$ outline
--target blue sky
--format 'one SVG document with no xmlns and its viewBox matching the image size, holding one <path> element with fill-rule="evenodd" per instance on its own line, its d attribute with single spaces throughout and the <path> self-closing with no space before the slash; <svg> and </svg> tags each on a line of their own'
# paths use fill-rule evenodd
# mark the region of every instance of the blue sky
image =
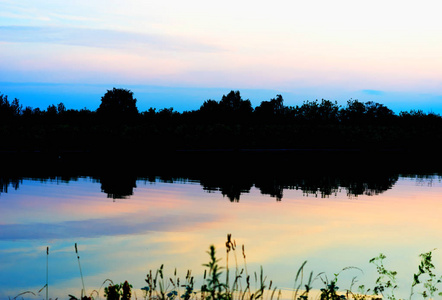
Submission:
<svg viewBox="0 0 442 300">
<path fill-rule="evenodd" d="M 227 94 L 231 89 L 227 88 L 179 87 L 136 85 L 79 84 L 47 83 L 0 83 L 2 88 L 1 93 L 8 95 L 9 99 L 18 98 L 23 106 L 39 107 L 44 110 L 50 105 L 62 102 L 70 109 L 79 109 L 86 108 L 92 110 L 97 109 L 101 102 L 101 98 L 107 90 L 113 87 L 124 88 L 133 91 L 140 111 L 145 111 L 152 107 L 158 109 L 173 107 L 175 111 L 187 111 L 199 109 L 204 101 L 211 99 L 219 101 L 223 95 Z M 263 101 L 267 101 L 278 94 L 282 94 L 285 105 L 290 106 L 300 105 L 307 100 L 311 101 L 324 98 L 330 100 L 337 100 L 339 105 L 345 106 L 348 99 L 358 99 L 362 101 L 374 101 L 386 105 L 397 113 L 414 109 L 421 109 L 426 113 L 431 112 L 442 114 L 442 96 L 431 94 L 422 94 L 402 92 L 386 92 L 374 90 L 346 91 L 336 89 L 325 90 L 321 93 L 321 89 L 298 89 L 294 91 L 287 92 L 275 89 L 242 88 L 240 92 L 243 99 L 250 99 L 254 107 L 258 105 Z M 4 90 L 10 91 L 5 94 Z"/>
<path fill-rule="evenodd" d="M 382 103 L 396 111 L 415 109 L 442 113 L 442 25 L 439 14 L 439 1 L 380 1 L 360 2 L 339 0 L 333 2 L 322 0 L 305 2 L 279 0 L 272 2 L 246 0 L 215 2 L 193 0 L 184 2 L 173 0 L 159 2 L 132 0 L 58 2 L 54 0 L 30 1 L 0 1 L 0 2 L 0 93 L 16 98 L 25 106 L 46 108 L 50 104 L 62 102 L 69 108 L 83 108 L 96 109 L 103 94 L 114 87 L 128 88 L 134 92 L 140 109 L 173 107 L 179 111 L 197 109 L 207 99 L 218 100 L 231 90 L 238 90 L 255 105 L 282 93 L 286 105 L 297 105 L 306 100 L 324 99 L 335 100 L 344 105 L 349 98 Z"/>
</svg>

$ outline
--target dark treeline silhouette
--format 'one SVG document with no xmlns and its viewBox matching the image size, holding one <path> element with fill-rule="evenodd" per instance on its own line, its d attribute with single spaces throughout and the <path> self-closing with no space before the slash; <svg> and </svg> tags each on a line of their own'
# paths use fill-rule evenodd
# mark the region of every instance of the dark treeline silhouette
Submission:
<svg viewBox="0 0 442 300">
<path fill-rule="evenodd" d="M 19 188 L 24 179 L 47 181 L 66 182 L 87 178 L 98 184 L 102 192 L 112 199 L 123 199 L 132 196 L 140 184 L 157 182 L 182 183 L 190 182 L 200 184 L 204 191 L 220 193 L 233 203 L 239 201 L 242 195 L 249 193 L 253 189 L 258 189 L 260 193 L 274 198 L 278 201 L 283 200 L 285 191 L 290 190 L 300 190 L 304 196 L 323 197 L 332 196 L 337 193 L 345 193 L 349 198 L 361 195 L 377 195 L 393 187 L 400 176 L 419 178 L 426 184 L 442 178 L 442 164 L 430 156 L 418 156 L 417 159 L 408 153 L 389 152 L 380 154 L 371 152 L 349 151 L 325 151 L 314 151 L 200 151 L 179 151 L 172 155 L 147 155 L 143 157 L 122 155 L 118 153 L 114 155 L 108 155 L 85 153 L 65 153 L 60 156 L 42 153 L 33 153 L 25 158 L 19 153 L 9 155 L 8 164 L 2 163 L 0 170 L 0 195 Z"/>
<path fill-rule="evenodd" d="M 25 180 L 39 181 L 43 183 L 48 182 L 67 183 L 84 178 L 101 185 L 101 192 L 105 193 L 110 199 L 125 199 L 136 193 L 137 182 L 143 184 L 160 182 L 171 183 L 199 183 L 204 191 L 211 193 L 220 193 L 231 202 L 239 202 L 242 194 L 248 194 L 254 188 L 258 189 L 262 195 L 267 195 L 278 201 L 282 201 L 284 197 L 284 191 L 293 190 L 301 190 L 304 197 L 327 198 L 344 192 L 348 198 L 355 198 L 361 195 L 375 196 L 393 188 L 400 177 L 412 178 L 426 185 L 430 184 L 434 180 L 441 181 L 442 173 L 429 175 L 387 173 L 369 174 L 327 174 L 296 174 L 273 176 L 261 174 L 257 176 L 237 176 L 233 177 L 217 176 L 213 174 L 206 176 L 178 177 L 174 176 L 136 176 L 132 174 L 118 174 L 114 173 L 96 176 L 78 176 L 67 177 L 55 176 L 33 177 L 14 177 L 0 176 L 0 202 L 2 193 L 8 193 L 10 188 L 18 190 Z"/>
<path fill-rule="evenodd" d="M 249 99 L 242 99 L 239 91 L 234 91 L 222 96 L 220 101 L 206 100 L 198 110 L 178 112 L 171 108 L 158 109 L 151 108 L 146 111 L 139 112 L 136 106 L 137 101 L 130 90 L 113 88 L 105 93 L 98 108 L 94 111 L 85 108 L 80 110 L 67 109 L 63 103 L 51 105 L 45 110 L 22 106 L 17 99 L 10 101 L 7 96 L 0 94 L 0 121 L 1 151 L 33 152 L 37 151 L 59 153 L 73 151 L 112 152 L 125 151 L 131 153 L 140 153 L 182 150 L 259 149 L 344 149 L 381 150 L 430 150 L 440 146 L 442 139 L 442 117 L 437 114 L 414 110 L 397 114 L 382 104 L 371 102 L 362 102 L 350 99 L 344 107 L 333 101 L 327 100 L 304 101 L 301 105 L 285 106 L 281 94 L 268 101 L 263 101 L 254 109 Z"/>
<path fill-rule="evenodd" d="M 117 199 L 124 199 L 133 195 L 138 181 L 146 183 L 165 182 L 170 183 L 199 182 L 205 192 L 216 192 L 220 193 L 232 202 L 239 202 L 241 195 L 249 193 L 253 187 L 257 188 L 262 195 L 268 195 L 280 202 L 283 198 L 284 190 L 301 190 L 304 196 L 311 196 L 324 198 L 335 195 L 340 192 L 345 192 L 348 197 L 356 197 L 360 195 L 377 195 L 393 187 L 399 178 L 397 174 L 384 175 L 375 177 L 356 177 L 312 176 L 304 177 L 296 176 L 281 178 L 257 178 L 245 177 L 232 179 L 227 177 L 205 177 L 201 178 L 195 177 L 188 178 L 155 176 L 142 177 L 111 176 L 107 175 L 88 177 L 91 181 L 101 184 L 101 191 L 106 194 L 108 198 Z M 22 184 L 24 179 L 45 182 L 59 182 L 68 183 L 71 181 L 77 181 L 79 177 L 63 178 L 56 176 L 50 176 L 48 177 L 24 177 L 16 178 L 0 177 L 0 197 L 2 193 L 8 193 L 8 188 L 19 189 Z"/>
</svg>

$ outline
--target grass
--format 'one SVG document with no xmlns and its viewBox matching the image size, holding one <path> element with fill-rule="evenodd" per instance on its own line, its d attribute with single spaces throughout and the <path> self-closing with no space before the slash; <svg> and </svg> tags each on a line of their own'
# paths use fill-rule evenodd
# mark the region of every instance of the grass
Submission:
<svg viewBox="0 0 442 300">
<path fill-rule="evenodd" d="M 202 284 L 197 288 L 194 276 L 190 270 L 182 281 L 178 276 L 176 268 L 172 277 L 165 276 L 162 265 L 155 271 L 150 270 L 147 274 L 145 279 L 146 285 L 140 289 L 144 295 L 137 295 L 129 282 L 115 283 L 111 279 L 106 279 L 98 290 L 94 290 L 87 296 L 76 243 L 75 250 L 79 266 L 82 285 L 80 297 L 69 295 L 69 300 L 92 300 L 104 298 L 110 300 L 126 300 L 133 299 L 156 300 L 275 300 L 283 299 L 302 300 L 314 299 L 327 300 L 377 300 L 381 299 L 400 300 L 395 294 L 398 289 L 396 280 L 397 272 L 386 268 L 385 263 L 386 256 L 382 253 L 368 261 L 376 267 L 377 277 L 373 286 L 368 288 L 363 285 L 355 287 L 358 278 L 354 277 L 348 288 L 339 288 L 338 283 L 340 274 L 350 269 L 361 269 L 354 267 L 346 267 L 329 279 L 326 274 L 322 273 L 315 274 L 311 272 L 305 275 L 306 260 L 299 268 L 295 277 L 291 295 L 286 293 L 267 279 L 261 266 L 259 273 L 254 272 L 252 277 L 248 274 L 244 244 L 242 248 L 243 267 L 239 267 L 236 242 L 228 234 L 226 244 L 226 259 L 225 266 L 221 266 L 214 245 L 210 246 L 207 252 L 209 259 L 208 263 L 204 264 L 205 270 Z M 438 293 L 438 286 L 442 281 L 442 277 L 435 274 L 435 267 L 432 261 L 433 250 L 420 255 L 420 263 L 417 271 L 413 276 L 409 297 L 404 299 L 416 299 L 418 295 L 423 299 L 432 299 L 436 296 L 442 296 L 442 293 Z M 30 294 L 37 296 L 33 291 L 25 291 L 11 299 L 22 299 L 23 295 Z M 46 288 L 46 299 L 48 299 L 48 280 L 46 276 L 46 285 L 37 294 Z M 229 265 L 229 258 L 232 254 L 234 259 L 234 268 Z M 47 248 L 47 258 L 49 255 L 49 248 Z M 106 284 L 103 295 L 101 291 Z M 313 283 L 319 283 L 319 287 Z"/>
</svg>

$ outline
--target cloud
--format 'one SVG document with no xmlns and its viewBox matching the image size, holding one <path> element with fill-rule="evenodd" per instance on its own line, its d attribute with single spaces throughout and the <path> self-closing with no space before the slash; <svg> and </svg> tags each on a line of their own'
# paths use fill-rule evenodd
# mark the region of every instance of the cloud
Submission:
<svg viewBox="0 0 442 300">
<path fill-rule="evenodd" d="M 21 43 L 43 43 L 67 45 L 101 48 L 123 49 L 127 50 L 144 48 L 165 51 L 207 52 L 214 52 L 223 51 L 222 47 L 202 42 L 196 39 L 173 36 L 159 35 L 115 30 L 67 27 L 43 26 L 0 26 L 0 41 L 4 42 Z"/>
<path fill-rule="evenodd" d="M 217 217 L 205 214 L 199 216 L 197 221 L 191 219 L 186 216 L 166 215 L 147 221 L 134 222 L 131 220 L 121 218 L 96 219 L 77 221 L 68 221 L 56 223 L 40 223 L 18 224 L 0 224 L 0 241 L 16 240 L 62 239 L 67 237 L 84 238 L 94 238 L 102 236 L 111 236 L 140 234 L 151 231 L 160 231 L 164 232 L 171 231 L 182 231 L 208 223 L 214 222 Z"/>
<path fill-rule="evenodd" d="M 369 95 L 376 96 L 381 96 L 385 94 L 385 92 L 377 90 L 367 89 L 363 90 L 362 89 L 362 93 Z"/>
</svg>

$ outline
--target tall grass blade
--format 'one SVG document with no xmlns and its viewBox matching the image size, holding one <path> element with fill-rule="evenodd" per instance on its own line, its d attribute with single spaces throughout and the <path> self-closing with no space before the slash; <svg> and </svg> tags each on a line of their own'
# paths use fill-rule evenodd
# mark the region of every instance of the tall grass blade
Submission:
<svg viewBox="0 0 442 300">
<path fill-rule="evenodd" d="M 82 288 L 81 299 L 85 294 L 86 296 L 86 292 L 84 282 L 81 266 L 80 262 L 80 258 L 78 252 L 77 243 L 75 243 L 75 251 L 77 255 L 77 258 L 79 266 L 80 273 L 82 284 L 82 286 L 83 290 Z"/>
<path fill-rule="evenodd" d="M 303 263 L 298 270 L 295 278 L 293 291 L 292 298 L 294 300 L 298 299 L 297 298 L 297 295 L 299 290 L 302 285 L 303 271 L 305 264 L 306 266 L 307 261 L 304 261 Z M 300 275 L 301 275 L 301 281 L 297 287 L 297 282 Z"/>
<path fill-rule="evenodd" d="M 23 295 L 26 294 L 31 294 L 35 296 L 36 296 L 35 293 L 34 293 L 31 291 L 26 291 L 24 292 L 23 292 L 19 294 L 13 298 L 14 300 L 18 298 L 18 297 Z"/>
<path fill-rule="evenodd" d="M 46 268 L 46 300 L 48 300 L 48 287 L 49 289 L 48 284 L 48 263 L 49 251 L 49 247 L 47 247 L 47 253 Z"/>
</svg>

